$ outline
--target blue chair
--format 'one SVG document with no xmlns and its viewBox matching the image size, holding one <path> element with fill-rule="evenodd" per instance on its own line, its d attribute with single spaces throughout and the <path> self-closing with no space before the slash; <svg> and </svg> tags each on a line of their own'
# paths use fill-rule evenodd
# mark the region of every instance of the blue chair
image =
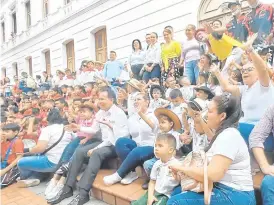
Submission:
<svg viewBox="0 0 274 205">
<path fill-rule="evenodd" d="M 244 123 L 240 123 L 238 129 L 242 136 L 246 142 L 249 147 L 249 137 L 255 125 L 251 124 Z M 264 143 L 265 151 L 270 152 L 274 151 L 274 140 L 273 133 L 271 133 Z"/>
</svg>

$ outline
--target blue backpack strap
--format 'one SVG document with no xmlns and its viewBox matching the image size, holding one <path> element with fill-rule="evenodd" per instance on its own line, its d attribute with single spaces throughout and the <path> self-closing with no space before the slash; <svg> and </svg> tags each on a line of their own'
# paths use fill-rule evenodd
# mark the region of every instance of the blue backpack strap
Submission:
<svg viewBox="0 0 274 205">
<path fill-rule="evenodd" d="M 15 142 L 17 138 L 18 137 L 15 137 L 10 144 L 6 152 L 5 157 L 2 163 L 1 164 L 1 169 L 8 167 L 7 166 L 8 156 L 9 158 L 10 152 L 11 150 L 13 145 Z"/>
</svg>

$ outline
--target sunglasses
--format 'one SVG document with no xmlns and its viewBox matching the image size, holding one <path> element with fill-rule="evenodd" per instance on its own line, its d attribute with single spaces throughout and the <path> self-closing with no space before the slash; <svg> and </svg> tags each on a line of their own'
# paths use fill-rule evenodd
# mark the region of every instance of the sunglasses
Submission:
<svg viewBox="0 0 274 205">
<path fill-rule="evenodd" d="M 254 70 L 254 67 L 246 67 L 248 68 L 243 68 L 241 71 L 242 74 L 246 72 L 250 72 Z"/>
</svg>

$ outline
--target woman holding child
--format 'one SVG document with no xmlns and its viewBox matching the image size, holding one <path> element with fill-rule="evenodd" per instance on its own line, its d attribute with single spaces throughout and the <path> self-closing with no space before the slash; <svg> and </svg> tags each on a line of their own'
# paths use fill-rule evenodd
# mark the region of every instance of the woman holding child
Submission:
<svg viewBox="0 0 274 205">
<path fill-rule="evenodd" d="M 209 145 L 205 150 L 209 160 L 210 161 L 207 167 L 208 180 L 211 188 L 213 182 L 213 187 L 210 205 L 234 205 L 238 204 L 245 205 L 255 205 L 255 199 L 253 187 L 253 183 L 251 173 L 250 158 L 247 145 L 237 129 L 238 123 L 242 113 L 240 103 L 238 98 L 228 94 L 224 94 L 221 96 L 217 96 L 210 102 L 208 112 L 208 121 L 207 123 L 210 129 L 216 130 L 215 134 Z M 204 205 L 204 195 L 202 194 L 186 190 L 181 193 L 181 187 L 175 189 L 172 196 L 168 201 L 167 205 L 177 205 L 181 204 L 192 205 Z M 188 167 L 180 165 L 171 165 L 170 170 L 176 177 L 178 173 L 182 173 L 195 180 L 200 183 L 204 183 L 204 172 L 202 167 Z"/>
</svg>

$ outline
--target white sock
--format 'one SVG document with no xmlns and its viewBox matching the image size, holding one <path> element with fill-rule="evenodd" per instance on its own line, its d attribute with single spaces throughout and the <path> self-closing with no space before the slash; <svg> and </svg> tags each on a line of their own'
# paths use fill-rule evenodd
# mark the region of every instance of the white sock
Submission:
<svg viewBox="0 0 274 205">
<path fill-rule="evenodd" d="M 116 171 L 115 173 L 109 176 L 104 177 L 104 183 L 107 185 L 112 185 L 122 180 L 122 179 Z"/>
</svg>

